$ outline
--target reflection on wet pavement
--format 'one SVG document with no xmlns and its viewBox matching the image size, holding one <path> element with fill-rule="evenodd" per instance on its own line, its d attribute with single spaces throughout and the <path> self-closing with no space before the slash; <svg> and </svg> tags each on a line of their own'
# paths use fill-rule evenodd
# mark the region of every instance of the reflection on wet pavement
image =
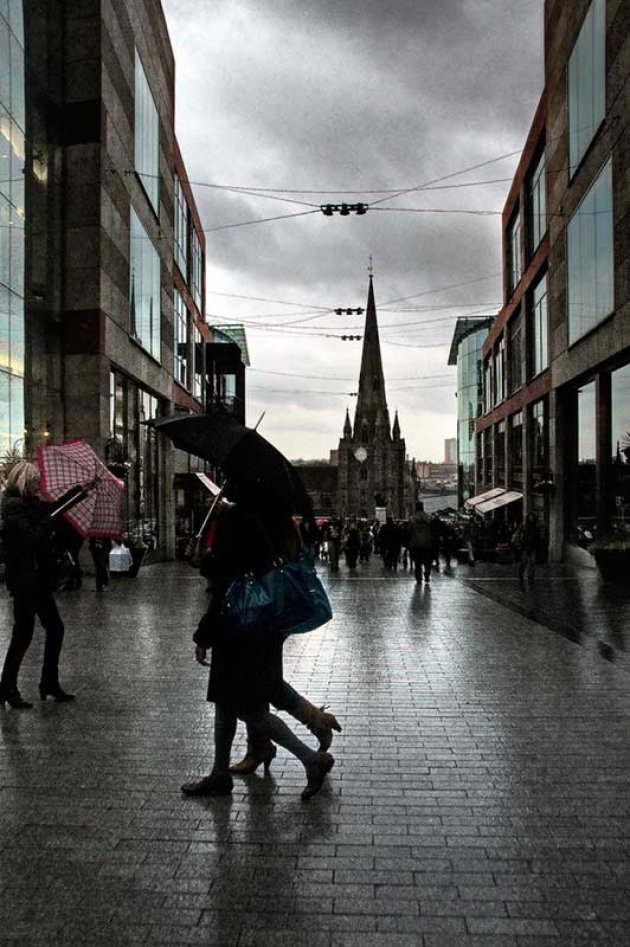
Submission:
<svg viewBox="0 0 630 947">
<path fill-rule="evenodd" d="M 626 672 L 475 589 L 494 577 L 454 570 L 455 578 L 435 574 L 430 588 L 416 585 L 409 573 L 385 574 L 378 561 L 325 578 L 336 615 L 327 628 L 287 641 L 285 676 L 316 704 L 329 704 L 344 728 L 331 747 L 337 762 L 322 792 L 306 806 L 298 798 L 305 779 L 300 763 L 280 750 L 269 773 L 237 780 L 231 799 L 198 800 L 181 797 L 179 784 L 210 767 L 213 717 L 205 699 L 206 673 L 193 662 L 191 634 L 206 603 L 203 582 L 185 565 L 145 566 L 137 580 L 119 577 L 106 597 L 88 588 L 58 596 L 67 631 L 62 680 L 78 696 L 75 705 L 39 704 L 28 712 L 0 711 L 0 945 L 210 944 L 231 947 L 286 944 L 319 947 L 461 947 L 626 943 L 630 916 L 630 710 Z M 43 638 L 38 630 L 20 679 L 24 696 L 35 696 Z M 579 609 L 608 609 L 596 587 L 581 583 Z M 0 645 L 4 651 L 11 630 L 9 601 L 0 598 Z M 556 581 L 566 604 L 577 610 L 576 585 Z M 542 577 L 536 584 L 536 607 L 545 594 Z M 235 755 L 245 746 L 241 729 Z"/>
</svg>

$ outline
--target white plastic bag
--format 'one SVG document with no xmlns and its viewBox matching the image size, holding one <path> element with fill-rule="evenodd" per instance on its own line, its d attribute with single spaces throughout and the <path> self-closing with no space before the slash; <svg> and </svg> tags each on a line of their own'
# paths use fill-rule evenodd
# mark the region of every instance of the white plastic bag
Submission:
<svg viewBox="0 0 630 947">
<path fill-rule="evenodd" d="M 120 544 L 114 544 L 109 554 L 109 568 L 110 572 L 128 572 L 131 566 L 132 558 L 129 549 L 122 543 Z"/>
</svg>

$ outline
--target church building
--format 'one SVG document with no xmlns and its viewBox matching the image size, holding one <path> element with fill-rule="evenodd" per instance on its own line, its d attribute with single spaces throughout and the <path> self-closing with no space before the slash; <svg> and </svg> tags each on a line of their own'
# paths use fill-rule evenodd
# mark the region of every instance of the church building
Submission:
<svg viewBox="0 0 630 947">
<path fill-rule="evenodd" d="M 416 493 L 414 465 L 407 461 L 405 441 L 402 437 L 397 412 L 391 425 L 387 404 L 373 285 L 373 277 L 370 272 L 362 355 L 357 400 L 353 424 L 347 410 L 342 436 L 336 451 L 331 451 L 331 464 L 306 464 L 298 469 L 313 500 L 316 513 L 324 516 L 332 514 L 373 519 L 384 514 L 399 519 L 408 517 L 413 510 Z"/>
</svg>

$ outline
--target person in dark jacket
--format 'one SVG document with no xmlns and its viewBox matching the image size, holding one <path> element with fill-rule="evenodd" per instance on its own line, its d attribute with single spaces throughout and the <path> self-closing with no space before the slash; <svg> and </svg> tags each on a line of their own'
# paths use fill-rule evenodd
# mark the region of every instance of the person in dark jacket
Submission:
<svg viewBox="0 0 630 947">
<path fill-rule="evenodd" d="M 95 568 L 96 588 L 97 591 L 105 591 L 109 586 L 110 573 L 109 572 L 109 557 L 112 547 L 112 542 L 111 538 L 93 537 L 89 541 L 89 548 Z"/>
<path fill-rule="evenodd" d="M 55 560 L 52 539 L 55 511 L 71 497 L 78 503 L 92 485 L 78 486 L 63 497 L 54 505 L 45 503 L 39 496 L 40 475 L 38 468 L 28 461 L 20 461 L 11 470 L 6 480 L 2 503 L 2 530 L 6 559 L 5 582 L 13 600 L 14 625 L 11 639 L 0 678 L 0 706 L 4 707 L 5 702 L 15 709 L 28 709 L 33 705 L 22 699 L 18 686 L 18 676 L 21 663 L 33 637 L 35 618 L 39 618 L 46 635 L 43 665 L 39 687 L 41 699 L 51 696 L 58 702 L 74 700 L 73 695 L 64 691 L 59 684 L 58 665 L 64 634 L 64 628 L 53 594 Z"/>
<path fill-rule="evenodd" d="M 430 583 L 432 566 L 437 550 L 437 543 L 433 524 L 425 512 L 423 503 L 419 500 L 416 504 L 415 512 L 409 520 L 409 549 L 411 558 L 413 562 L 416 583 L 420 583 L 424 577 L 425 585 Z"/>
<path fill-rule="evenodd" d="M 237 505 L 220 504 L 217 508 L 217 525 L 213 549 L 213 591 L 209 607 L 193 636 L 196 661 L 205 665 L 207 652 L 211 650 L 210 670 L 207 699 L 215 704 L 215 723 L 214 732 L 215 756 L 211 773 L 198 781 L 184 784 L 181 789 L 186 795 L 203 796 L 230 795 L 233 785 L 230 769 L 230 755 L 238 718 L 245 722 L 252 740 L 259 744 L 270 740 L 287 749 L 304 764 L 308 782 L 302 794 L 304 801 L 312 797 L 321 787 L 335 760 L 329 753 L 312 750 L 296 737 L 281 719 L 269 712 L 269 706 L 283 689 L 282 637 L 274 635 L 236 639 L 227 632 L 223 616 L 226 592 L 231 581 L 250 572 L 265 571 L 279 549 L 284 548 L 286 533 L 295 529 L 290 519 L 269 518 L 264 523 L 253 510 Z"/>
</svg>

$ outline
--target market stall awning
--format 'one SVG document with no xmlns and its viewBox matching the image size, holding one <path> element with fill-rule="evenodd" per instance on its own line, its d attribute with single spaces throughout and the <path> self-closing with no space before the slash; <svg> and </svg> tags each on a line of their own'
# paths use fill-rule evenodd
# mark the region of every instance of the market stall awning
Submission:
<svg viewBox="0 0 630 947">
<path fill-rule="evenodd" d="M 484 514 L 522 499 L 522 493 L 517 491 L 507 491 L 503 490 L 500 494 L 481 503 L 476 506 L 476 510 Z"/>
<path fill-rule="evenodd" d="M 494 488 L 469 499 L 465 502 L 465 506 L 475 508 L 480 504 L 493 499 L 506 492 L 504 488 L 498 487 L 500 488 Z"/>
</svg>

